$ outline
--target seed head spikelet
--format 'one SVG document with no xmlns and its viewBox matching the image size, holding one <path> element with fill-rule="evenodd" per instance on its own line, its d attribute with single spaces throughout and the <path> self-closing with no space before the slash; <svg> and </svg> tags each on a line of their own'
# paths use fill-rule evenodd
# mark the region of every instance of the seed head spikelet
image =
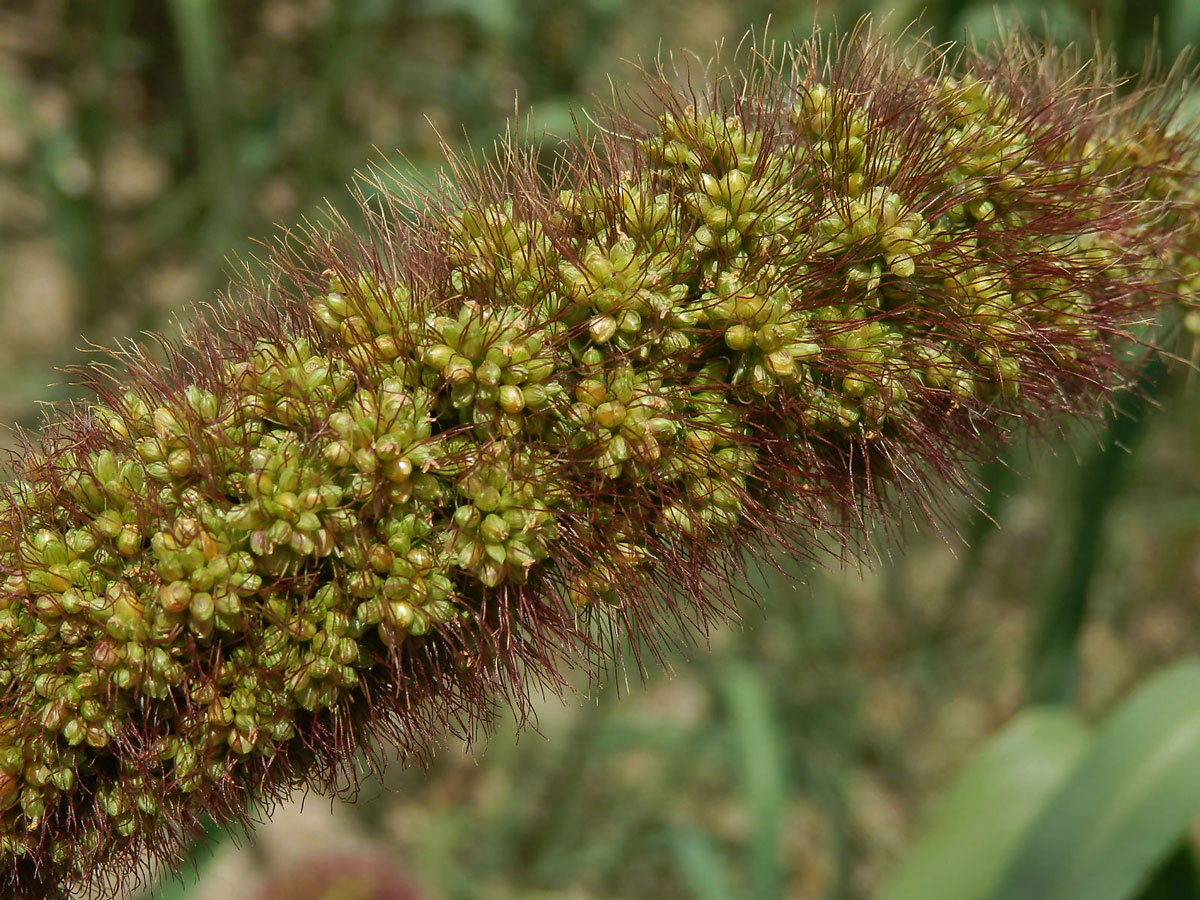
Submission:
<svg viewBox="0 0 1200 900">
<path fill-rule="evenodd" d="M 300 786 L 335 789 L 355 754 L 389 744 L 418 757 L 449 728 L 470 735 L 501 706 L 525 711 L 531 685 L 558 685 L 562 663 L 601 664 L 623 640 L 649 650 L 724 613 L 744 561 L 779 551 L 811 556 L 828 536 L 852 546 L 870 523 L 963 489 L 962 467 L 1017 427 L 1102 408 L 1155 337 L 1154 324 L 1196 288 L 1194 139 L 1172 129 L 1172 88 L 1117 92 L 1105 72 L 1014 39 L 990 54 L 901 51 L 862 32 L 840 43 L 815 39 L 771 57 L 746 53 L 739 71 L 681 87 L 663 73 L 650 79 L 655 100 L 627 100 L 547 172 L 535 150 L 509 140 L 489 164 L 454 163 L 454 184 L 407 194 L 379 179 L 358 229 L 343 221 L 288 238 L 264 281 L 248 281 L 181 345 L 121 352 L 117 366 L 87 370 L 97 399 L 54 416 L 17 457 L 0 505 L 0 879 L 12 897 L 42 897 L 173 857 L 208 816 L 228 824 Z"/>
</svg>

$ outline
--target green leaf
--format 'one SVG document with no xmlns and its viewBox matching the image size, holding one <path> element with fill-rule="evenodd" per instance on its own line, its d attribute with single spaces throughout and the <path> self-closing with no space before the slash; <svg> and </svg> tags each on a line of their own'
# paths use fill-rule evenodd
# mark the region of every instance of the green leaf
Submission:
<svg viewBox="0 0 1200 900">
<path fill-rule="evenodd" d="M 1200 872 L 1197 868 L 1194 854 L 1189 837 L 1185 837 L 1162 865 L 1137 896 L 1137 900 L 1200 900 Z"/>
<path fill-rule="evenodd" d="M 1164 29 L 1160 37 L 1165 45 L 1166 57 L 1169 59 L 1179 54 L 1190 44 L 1194 44 L 1200 36 L 1200 5 L 1190 0 L 1174 0 L 1168 11 L 1168 27 Z"/>
<path fill-rule="evenodd" d="M 680 829 L 670 834 L 670 850 L 677 871 L 690 896 L 696 900 L 733 900 L 737 895 L 733 890 L 727 877 L 725 864 L 720 852 L 709 837 L 701 832 L 690 829 Z"/>
<path fill-rule="evenodd" d="M 1107 719 L 1089 751 L 1034 824 L 993 900 L 1123 900 L 1133 895 L 1184 836 L 1200 804 L 1200 662 L 1193 660 L 1173 665 L 1146 682 Z"/>
<path fill-rule="evenodd" d="M 731 664 L 720 671 L 719 689 L 728 708 L 735 742 L 735 752 L 745 804 L 752 817 L 753 833 L 746 853 L 753 899 L 758 900 L 774 900 L 783 896 L 784 872 L 782 857 L 782 824 L 788 787 L 785 763 L 785 738 L 781 732 L 768 685 L 762 673 L 744 664 Z"/>
<path fill-rule="evenodd" d="M 1074 695 L 1079 662 L 1079 642 L 1087 621 L 1093 583 L 1106 552 L 1105 525 L 1135 448 L 1151 423 L 1154 403 L 1167 384 L 1167 365 L 1158 357 L 1144 362 L 1138 374 L 1138 389 L 1122 393 L 1099 445 L 1087 452 L 1080 470 L 1078 488 L 1070 494 L 1072 502 L 1064 505 L 1061 528 L 1067 540 L 1060 554 L 1064 564 L 1045 581 L 1046 589 L 1038 606 L 1040 621 L 1032 639 L 1028 695 L 1034 703 L 1069 703 Z"/>
<path fill-rule="evenodd" d="M 1089 744 L 1089 733 L 1073 713 L 1053 708 L 1034 709 L 1023 712 L 976 754 L 945 795 L 907 858 L 876 896 L 876 900 L 982 900 L 994 890 L 1023 837 L 1055 789 L 1067 778 Z"/>
</svg>

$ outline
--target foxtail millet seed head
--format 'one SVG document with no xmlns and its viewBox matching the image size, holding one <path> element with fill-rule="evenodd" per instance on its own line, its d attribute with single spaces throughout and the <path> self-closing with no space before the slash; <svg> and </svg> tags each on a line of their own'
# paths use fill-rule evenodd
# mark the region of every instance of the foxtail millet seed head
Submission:
<svg viewBox="0 0 1200 900">
<path fill-rule="evenodd" d="M 207 817 L 229 824 L 301 785 L 332 788 L 353 755 L 385 741 L 419 757 L 448 727 L 469 735 L 501 705 L 524 710 L 528 684 L 556 682 L 558 664 L 603 659 L 612 634 L 651 648 L 722 613 L 745 558 L 780 547 L 811 555 L 824 535 L 855 544 L 869 516 L 961 488 L 957 470 L 1018 425 L 1101 408 L 1129 370 L 1130 348 L 1151 346 L 1156 316 L 1191 302 L 1197 285 L 1195 140 L 1172 124 L 1172 87 L 1116 94 L 1107 74 L 1015 40 L 988 55 L 901 51 L 861 34 L 838 44 L 816 38 L 769 58 L 750 53 L 737 72 L 679 89 L 663 74 L 651 79 L 659 106 L 615 113 L 546 175 L 534 151 L 511 142 L 484 168 L 455 161 L 459 187 L 421 198 L 380 190 L 359 234 L 344 222 L 279 253 L 266 283 L 252 283 L 164 360 L 126 353 L 120 377 L 91 370 L 97 399 L 50 420 L 0 490 L 0 876 L 12 897 L 38 897 L 173 856 Z"/>
</svg>

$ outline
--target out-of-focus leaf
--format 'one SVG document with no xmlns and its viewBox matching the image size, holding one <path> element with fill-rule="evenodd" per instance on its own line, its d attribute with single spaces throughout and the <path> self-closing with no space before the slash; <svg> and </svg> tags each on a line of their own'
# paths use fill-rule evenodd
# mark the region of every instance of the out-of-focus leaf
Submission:
<svg viewBox="0 0 1200 900">
<path fill-rule="evenodd" d="M 514 27 L 520 9 L 510 0 L 426 0 L 419 8 L 426 14 L 441 15 L 461 15 L 466 17 L 485 34 L 493 38 L 507 37 Z"/>
<path fill-rule="evenodd" d="M 783 809 L 787 794 L 784 740 L 771 700 L 770 689 L 762 673 L 744 664 L 735 664 L 722 669 L 719 686 L 728 709 L 735 740 L 736 761 L 740 771 L 744 801 L 752 818 L 753 828 L 747 859 L 753 898 L 757 900 L 774 900 L 783 894 L 784 876 L 781 851 Z"/>
<path fill-rule="evenodd" d="M 1068 703 L 1073 696 L 1079 665 L 1079 641 L 1087 620 L 1093 583 L 1100 569 L 1105 547 L 1105 521 L 1120 491 L 1123 476 L 1132 458 L 1131 452 L 1149 428 L 1154 401 L 1166 388 L 1168 369 L 1162 357 L 1153 357 L 1142 365 L 1138 375 L 1138 390 L 1122 393 L 1099 445 L 1086 454 L 1079 475 L 1079 487 L 1073 492 L 1074 502 L 1066 505 L 1062 526 L 1069 543 L 1062 550 L 1063 565 L 1045 580 L 1046 587 L 1039 604 L 1039 623 L 1032 639 L 1028 693 L 1033 703 Z"/>
<path fill-rule="evenodd" d="M 176 33 L 176 42 L 181 58 L 184 78 L 197 128 L 197 137 L 204 145 L 204 153 L 222 152 L 224 143 L 222 132 L 222 66 L 219 6 L 204 0 L 170 0 L 167 6 L 172 18 Z"/>
<path fill-rule="evenodd" d="M 725 865 L 719 850 L 707 836 L 700 832 L 688 829 L 675 831 L 670 836 L 670 847 L 675 867 L 684 886 L 694 900 L 733 900 L 737 897 L 728 880 Z"/>
<path fill-rule="evenodd" d="M 1091 32 L 1087 20 L 1072 4 L 1058 0 L 1043 3 L 1036 0 L 1014 0 L 1004 4 L 973 3 L 967 4 L 949 4 L 960 9 L 953 22 L 949 37 L 960 38 L 967 34 L 980 41 L 1000 39 L 1018 29 L 1025 30 L 1037 37 L 1051 39 L 1060 45 L 1087 39 Z"/>
<path fill-rule="evenodd" d="M 1022 838 L 1057 787 L 1067 778 L 1089 744 L 1088 730 L 1072 712 L 1052 708 L 1032 709 L 1021 714 L 977 753 L 944 796 L 909 855 L 875 900 L 982 900 L 995 889 Z"/>
<path fill-rule="evenodd" d="M 1200 870 L 1197 865 L 1190 839 L 1185 837 L 1137 896 L 1137 900 L 1200 900 Z"/>
<path fill-rule="evenodd" d="M 1169 58 L 1200 41 L 1200 5 L 1191 0 L 1174 0 L 1169 9 L 1169 27 L 1165 29 L 1162 37 Z"/>
<path fill-rule="evenodd" d="M 1133 895 L 1184 836 L 1200 805 L 1200 662 L 1191 660 L 1173 665 L 1144 684 L 1105 722 L 1088 752 L 1028 832 L 994 900 L 1122 900 Z"/>
</svg>

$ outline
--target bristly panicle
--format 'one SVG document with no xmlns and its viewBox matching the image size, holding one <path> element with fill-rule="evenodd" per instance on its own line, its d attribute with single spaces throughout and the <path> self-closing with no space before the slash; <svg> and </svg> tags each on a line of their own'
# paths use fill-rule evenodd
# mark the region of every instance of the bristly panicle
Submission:
<svg viewBox="0 0 1200 900">
<path fill-rule="evenodd" d="M 335 789 L 358 753 L 387 743 L 418 759 L 447 729 L 470 736 L 502 706 L 525 712 L 531 688 L 560 685 L 560 664 L 601 665 L 623 641 L 651 653 L 727 612 L 744 561 L 779 549 L 811 556 L 828 536 L 853 547 L 873 520 L 931 507 L 963 484 L 960 468 L 1017 426 L 1102 408 L 1173 305 L 1190 304 L 1197 284 L 1195 141 L 1171 124 L 1175 85 L 1120 93 L 1103 72 L 1014 40 L 988 55 L 901 50 L 861 35 L 742 56 L 730 74 L 680 86 L 672 75 L 652 76 L 654 102 L 628 100 L 547 175 L 533 151 L 512 140 L 484 167 L 453 161 L 454 187 L 405 195 L 380 184 L 359 228 L 311 229 L 279 254 L 266 283 L 248 283 L 180 348 L 123 354 L 114 370 L 92 369 L 96 400 L 55 418 L 21 454 L 0 497 L 0 875 L 10 896 L 32 898 L 86 886 L 92 873 L 135 876 L 174 857 L 207 816 L 229 824 L 301 785 Z"/>
</svg>

